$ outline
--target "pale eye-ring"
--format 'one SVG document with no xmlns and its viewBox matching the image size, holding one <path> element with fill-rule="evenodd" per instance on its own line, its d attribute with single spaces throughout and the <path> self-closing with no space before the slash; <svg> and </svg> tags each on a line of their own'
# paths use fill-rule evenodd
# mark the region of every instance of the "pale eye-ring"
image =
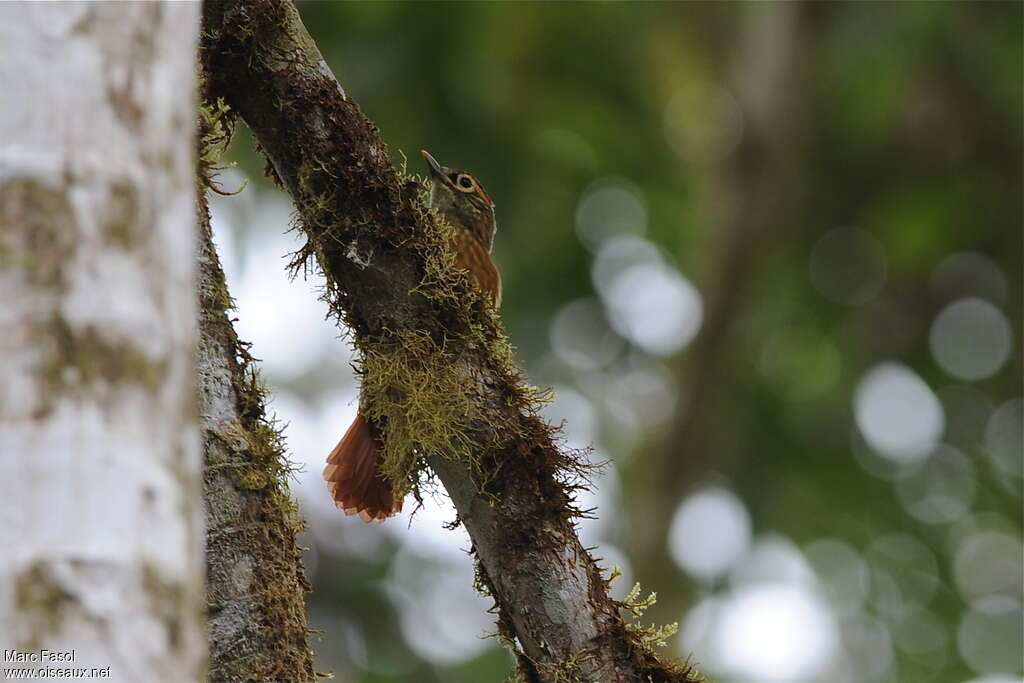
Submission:
<svg viewBox="0 0 1024 683">
<path fill-rule="evenodd" d="M 469 176 L 465 174 L 461 174 L 458 178 L 458 184 L 460 188 L 466 191 L 470 191 L 474 189 L 475 185 L 474 180 Z"/>
</svg>

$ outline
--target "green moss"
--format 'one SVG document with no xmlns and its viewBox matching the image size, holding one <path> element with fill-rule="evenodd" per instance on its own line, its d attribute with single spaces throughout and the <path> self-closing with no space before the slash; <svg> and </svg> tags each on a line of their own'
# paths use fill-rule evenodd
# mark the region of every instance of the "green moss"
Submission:
<svg viewBox="0 0 1024 683">
<path fill-rule="evenodd" d="M 204 187 L 221 194 L 238 194 L 244 187 L 234 192 L 224 193 L 214 180 L 215 175 L 224 168 L 219 165 L 222 157 L 232 139 L 236 118 L 235 114 L 221 97 L 212 102 L 202 98 L 198 108 L 197 131 L 197 170 L 200 187 Z M 206 82 L 200 82 L 200 92 L 204 90 Z"/>
<path fill-rule="evenodd" d="M 378 343 L 364 348 L 359 364 L 363 377 L 362 391 L 364 412 L 373 422 L 385 426 L 386 434 L 382 472 L 395 484 L 398 495 L 404 495 L 411 487 L 422 457 L 435 455 L 462 460 L 471 460 L 477 446 L 468 434 L 470 426 L 484 418 L 473 388 L 458 357 L 435 342 L 429 334 L 414 329 L 397 333 L 389 343 Z"/>
<path fill-rule="evenodd" d="M 615 605 L 632 618 L 620 622 L 625 628 L 625 638 L 606 635 L 591 646 L 555 662 L 538 662 L 531 659 L 518 648 L 510 624 L 500 618 L 498 636 L 517 658 L 517 668 L 505 683 L 532 683 L 540 681 L 547 683 L 582 683 L 593 679 L 593 670 L 586 665 L 602 647 L 621 647 L 624 639 L 638 676 L 637 680 L 653 683 L 700 683 L 706 679 L 695 671 L 689 661 L 666 661 L 655 655 L 654 648 L 666 646 L 666 641 L 678 631 L 678 625 L 674 623 L 662 626 L 640 624 L 639 619 L 656 601 L 656 594 L 652 593 L 645 598 L 641 598 L 640 584 L 636 583 L 622 602 L 614 601 Z M 605 582 L 606 588 L 622 574 L 615 567 Z M 488 587 L 486 576 L 478 569 L 477 581 Z"/>
<path fill-rule="evenodd" d="M 689 660 L 681 661 L 670 659 L 664 659 L 655 652 L 655 648 L 664 648 L 667 644 L 667 640 L 678 632 L 678 623 L 644 625 L 639 620 L 647 610 L 656 603 L 657 595 L 653 591 L 645 598 L 641 598 L 641 584 L 636 582 L 622 601 L 616 601 L 617 606 L 632 618 L 624 621 L 627 637 L 631 642 L 634 660 L 645 679 L 658 683 L 662 681 L 671 682 L 700 683 L 706 680 L 694 668 Z M 606 584 L 608 588 L 621 574 L 617 567 L 613 567 Z"/>
<path fill-rule="evenodd" d="M 542 679 L 548 683 L 585 683 L 582 666 L 585 656 L 575 655 L 557 662 L 537 665 L 537 670 Z"/>
<path fill-rule="evenodd" d="M 227 444 L 236 460 L 234 475 L 239 488 L 250 490 L 276 488 L 278 484 L 286 486 L 286 478 L 292 468 L 285 457 L 283 437 L 276 425 L 271 422 L 261 419 L 247 426 L 239 421 L 226 422 L 220 426 L 219 435 Z"/>
<path fill-rule="evenodd" d="M 226 595 L 226 604 L 210 603 L 207 608 L 214 613 L 239 598 L 252 605 L 253 615 L 246 627 L 253 641 L 261 645 L 245 657 L 230 656 L 213 663 L 226 668 L 212 670 L 208 680 L 281 680 L 282 672 L 289 672 L 285 678 L 302 675 L 301 680 L 312 680 L 312 658 L 307 639 L 308 630 L 302 592 L 311 589 L 304 575 L 296 535 L 306 527 L 296 504 L 288 494 L 286 479 L 292 468 L 284 456 L 282 439 L 276 425 L 262 418 L 262 398 L 249 394 L 247 398 L 259 401 L 260 412 L 253 425 L 247 420 L 222 425 L 218 433 L 207 430 L 204 435 L 207 466 L 226 465 L 245 501 L 240 508 L 232 508 L 228 515 L 216 514 L 209 520 L 210 532 L 230 534 L 229 547 L 248 548 L 245 554 L 254 560 L 245 596 Z M 219 584 L 216 575 L 210 575 L 208 590 L 213 591 Z M 235 557 L 229 550 L 227 555 L 217 554 L 221 562 Z M 234 571 L 234 566 L 213 565 L 224 571 Z"/>
<path fill-rule="evenodd" d="M 657 602 L 657 594 L 653 591 L 645 598 L 641 600 L 641 585 L 637 581 L 624 599 L 618 606 L 632 615 L 633 619 L 626 622 L 627 629 L 640 647 L 648 649 L 655 647 L 665 647 L 667 640 L 678 632 L 678 623 L 674 622 L 659 626 L 655 624 L 645 626 L 638 621 L 647 610 Z M 617 569 L 613 569 L 609 584 L 617 575 Z"/>
</svg>

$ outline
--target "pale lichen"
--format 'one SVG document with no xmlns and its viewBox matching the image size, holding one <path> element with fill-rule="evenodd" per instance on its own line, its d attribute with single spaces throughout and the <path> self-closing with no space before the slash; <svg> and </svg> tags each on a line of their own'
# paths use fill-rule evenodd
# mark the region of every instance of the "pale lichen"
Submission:
<svg viewBox="0 0 1024 683">
<path fill-rule="evenodd" d="M 18 270 L 34 288 L 60 293 L 66 289 L 65 267 L 74 256 L 76 245 L 75 217 L 66 185 L 52 186 L 31 178 L 14 178 L 0 184 L 0 225 L 5 226 L 0 232 L 0 268 Z"/>
<path fill-rule="evenodd" d="M 104 210 L 103 235 L 109 243 L 120 248 L 129 249 L 137 245 L 146 234 L 146 227 L 141 223 L 140 218 L 142 210 L 140 204 L 142 200 L 139 196 L 134 185 L 126 180 L 120 180 L 112 183 L 108 190 L 108 197 Z"/>
<path fill-rule="evenodd" d="M 40 359 L 36 367 L 40 392 L 34 415 L 41 417 L 50 413 L 58 397 L 102 393 L 120 385 L 140 386 L 149 392 L 156 392 L 163 386 L 168 372 L 168 362 L 163 359 L 153 359 L 129 341 L 110 339 L 93 326 L 74 327 L 55 311 L 49 320 L 41 324 L 36 336 L 40 341 Z"/>
<path fill-rule="evenodd" d="M 15 612 L 24 636 L 15 646 L 23 650 L 37 650 L 46 639 L 55 635 L 59 630 L 67 609 L 77 606 L 78 600 L 61 582 L 47 563 L 40 560 L 21 571 L 14 579 L 14 602 Z"/>
</svg>

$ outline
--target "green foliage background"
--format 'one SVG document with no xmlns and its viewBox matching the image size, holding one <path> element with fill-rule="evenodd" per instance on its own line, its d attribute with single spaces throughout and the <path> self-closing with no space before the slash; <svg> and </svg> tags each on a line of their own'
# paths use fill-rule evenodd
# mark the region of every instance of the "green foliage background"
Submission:
<svg viewBox="0 0 1024 683">
<path fill-rule="evenodd" d="M 875 680 L 963 682 L 982 672 L 957 637 L 972 599 L 957 583 L 955 538 L 967 527 L 1021 535 L 1021 479 L 992 466 L 984 431 L 992 411 L 1021 395 L 1022 121 L 1022 5 L 1018 3 L 828 3 L 784 6 L 765 3 L 470 3 L 304 2 L 299 11 L 340 82 L 377 125 L 397 160 L 420 174 L 419 148 L 478 176 L 499 207 L 495 256 L 506 280 L 502 317 L 533 382 L 572 388 L 595 405 L 601 452 L 614 460 L 621 484 L 611 507 L 596 513 L 611 520 L 606 540 L 627 552 L 635 578 L 661 596 L 647 617 L 679 621 L 698 600 L 725 588 L 725 581 L 697 582 L 673 564 L 665 547 L 673 514 L 682 497 L 709 482 L 735 492 L 749 511 L 754 534 L 778 533 L 802 548 L 819 538 L 835 538 L 864 553 L 874 578 L 865 608 L 890 638 L 893 661 Z M 591 374 L 569 366 L 552 350 L 551 321 L 570 301 L 596 295 L 591 271 L 595 256 L 577 234 L 577 207 L 595 180 L 610 176 L 632 189 L 647 211 L 645 238 L 702 293 L 705 326 L 691 344 L 668 356 L 647 353 L 627 338 L 613 361 Z M 510 671 L 509 658 L 497 645 L 461 665 L 441 665 L 421 658 L 402 641 L 397 607 L 378 581 L 391 571 L 398 545 L 389 541 L 370 557 L 319 551 L 310 609 L 325 635 L 318 647 L 319 665 L 350 681 L 499 681 Z M 904 363 L 938 394 L 947 415 L 943 439 L 969 459 L 975 489 L 969 512 L 956 524 L 927 524 L 910 514 L 897 489 L 902 476 L 865 447 L 854 423 L 854 395 L 866 372 L 886 360 Z M 1013 338 L 1009 359 L 994 376 L 969 383 L 948 375 L 929 348 L 929 331 L 937 314 L 956 298 L 978 295 L 992 299 L 1009 320 Z M 862 302 L 846 305 L 825 298 L 808 273 L 812 252 L 826 232 L 852 226 L 872 236 L 884 253 L 884 285 Z M 601 396 L 638 367 L 674 388 L 671 420 L 628 426 Z M 759 62 L 747 55 L 780 40 L 797 53 L 784 91 L 765 94 L 785 113 L 762 130 L 742 94 Z M 938 650 L 911 646 L 912 614 L 886 615 L 877 568 L 883 565 L 906 598 L 921 575 L 938 586 L 921 607 L 943 633 Z M 935 560 L 879 558 L 868 549 L 885 537 L 911 538 Z M 935 267 L 958 252 L 977 252 L 989 261 L 945 285 Z M 683 154 L 672 139 L 672 102 L 681 92 L 693 118 L 683 129 Z M 289 382 L 288 389 L 313 401 L 330 378 L 306 377 Z M 233 149 L 247 175 L 258 177 L 261 162 L 241 136 Z M 855 658 L 846 663 L 851 680 L 872 680 L 871 664 Z M 744 122 L 731 145 L 722 121 L 738 111 Z M 1000 589 L 1020 607 L 1020 584 Z M 788 33 L 777 31 L 779 12 L 791 14 Z M 686 154 L 687 139 L 708 154 Z M 769 363 L 763 358 L 773 339 L 778 350 Z M 352 656 L 356 632 L 365 654 Z M 700 342 L 715 325 L 715 344 Z M 693 377 L 703 369 L 707 380 L 694 387 Z M 1012 567 L 1020 558 L 992 557 Z M 247 192 L 274 192 L 261 184 Z"/>
</svg>

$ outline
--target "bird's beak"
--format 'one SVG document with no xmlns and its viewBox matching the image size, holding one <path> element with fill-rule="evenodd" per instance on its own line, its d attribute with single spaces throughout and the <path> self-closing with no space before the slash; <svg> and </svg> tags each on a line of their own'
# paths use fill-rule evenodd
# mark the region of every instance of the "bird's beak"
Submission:
<svg viewBox="0 0 1024 683">
<path fill-rule="evenodd" d="M 421 153 L 429 168 L 432 175 L 445 182 L 447 182 L 447 178 L 441 166 L 432 155 L 431 155 L 425 150 L 421 150 Z"/>
</svg>

